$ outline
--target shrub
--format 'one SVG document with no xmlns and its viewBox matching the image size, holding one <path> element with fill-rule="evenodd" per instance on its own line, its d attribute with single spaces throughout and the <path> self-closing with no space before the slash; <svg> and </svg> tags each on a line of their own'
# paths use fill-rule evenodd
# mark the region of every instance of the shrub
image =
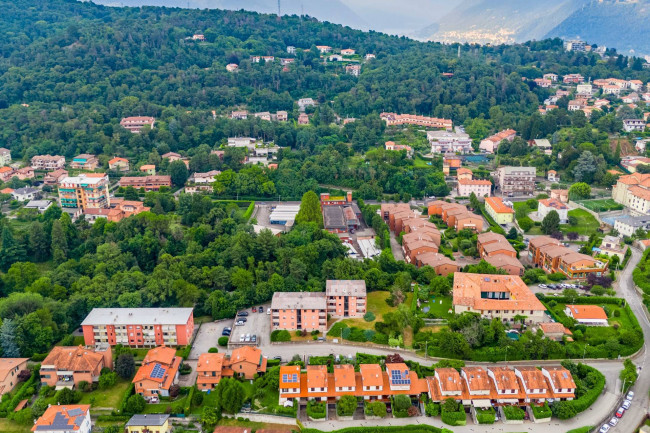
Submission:
<svg viewBox="0 0 650 433">
<path fill-rule="evenodd" d="M 366 322 L 371 322 L 375 320 L 376 318 L 375 314 L 369 311 L 366 313 L 365 313 L 363 317 Z"/>
<path fill-rule="evenodd" d="M 552 412 L 550 408 L 546 402 L 545 402 L 543 406 L 538 406 L 532 405 L 531 407 L 534 415 L 536 419 L 540 419 L 549 418 L 552 416 Z"/>
<path fill-rule="evenodd" d="M 504 415 L 507 420 L 523 420 L 525 417 L 525 411 L 522 409 L 516 406 L 504 406 L 503 409 Z"/>
<path fill-rule="evenodd" d="M 387 413 L 387 409 L 385 404 L 380 401 L 376 401 L 369 403 L 367 403 L 366 408 L 366 414 L 378 417 L 385 417 Z"/>
<path fill-rule="evenodd" d="M 414 417 L 419 415 L 419 411 L 417 407 L 413 406 L 410 406 L 407 410 L 407 415 L 410 417 Z"/>
<path fill-rule="evenodd" d="M 461 426 L 466 424 L 466 414 L 463 410 L 452 412 L 445 411 L 443 407 L 441 418 L 443 422 L 449 425 L 456 426 Z"/>
<path fill-rule="evenodd" d="M 528 231 L 533 227 L 534 223 L 532 219 L 530 217 L 526 216 L 527 217 L 520 218 L 517 220 L 520 227 L 524 232 Z"/>
<path fill-rule="evenodd" d="M 276 330 L 271 333 L 271 334 L 270 338 L 271 342 L 286 342 L 291 341 L 291 336 L 288 330 Z"/>
<path fill-rule="evenodd" d="M 410 398 L 406 395 L 400 394 L 395 396 L 393 400 L 394 408 L 397 411 L 403 411 L 408 409 L 411 406 L 411 402 Z"/>
<path fill-rule="evenodd" d="M 227 336 L 223 336 L 218 339 L 218 345 L 222 347 L 224 347 L 228 345 L 229 338 Z"/>
<path fill-rule="evenodd" d="M 425 414 L 428 416 L 434 417 L 439 415 L 440 413 L 440 403 L 428 402 L 425 406 Z"/>
<path fill-rule="evenodd" d="M 108 373 L 102 374 L 100 375 L 98 385 L 99 383 L 99 388 L 103 390 L 111 387 L 114 386 L 117 380 L 118 375 L 114 372 L 109 371 Z"/>
<path fill-rule="evenodd" d="M 136 414 L 140 413 L 144 410 L 146 406 L 146 401 L 145 403 L 144 397 L 138 394 L 134 394 L 129 397 L 126 402 L 124 412 L 131 414 Z"/>
<path fill-rule="evenodd" d="M 554 403 L 552 409 L 553 415 L 562 420 L 571 418 L 590 407 L 597 399 L 603 391 L 605 384 L 605 378 L 603 374 L 595 368 L 582 364 L 578 364 L 578 370 L 581 374 L 579 379 L 589 376 L 592 382 L 592 386 L 583 394 L 579 397 L 570 401 L 562 401 Z M 567 362 L 562 362 L 564 367 L 571 369 Z M 572 372 L 575 378 L 576 374 Z"/>
<path fill-rule="evenodd" d="M 479 424 L 493 424 L 496 419 L 495 412 L 494 408 L 482 409 L 476 408 L 476 417 Z"/>
<path fill-rule="evenodd" d="M 192 398 L 192 405 L 196 406 L 200 406 L 203 402 L 204 397 L 204 393 L 202 392 L 194 392 L 194 394 Z"/>
<path fill-rule="evenodd" d="M 83 392 L 87 392 L 89 389 L 89 383 L 86 381 L 80 381 L 77 386 L 79 390 Z"/>
<path fill-rule="evenodd" d="M 313 400 L 308 401 L 306 411 L 308 416 L 314 419 L 322 419 L 326 417 L 326 406 L 324 402 L 320 402 Z"/>
<path fill-rule="evenodd" d="M 357 397 L 350 395 L 345 395 L 340 398 L 337 404 L 337 415 L 342 416 L 352 416 L 356 410 L 357 404 Z"/>
</svg>

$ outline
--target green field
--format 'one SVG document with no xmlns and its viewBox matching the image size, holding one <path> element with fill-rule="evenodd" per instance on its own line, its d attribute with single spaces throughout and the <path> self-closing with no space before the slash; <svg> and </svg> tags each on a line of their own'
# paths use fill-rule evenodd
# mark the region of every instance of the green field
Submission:
<svg viewBox="0 0 650 433">
<path fill-rule="evenodd" d="M 434 313 L 437 318 L 441 318 L 446 319 L 454 315 L 449 313 L 449 310 L 452 309 L 452 297 L 450 296 L 440 297 L 442 296 L 435 296 L 435 300 L 421 303 L 421 307 L 420 311 L 425 307 L 430 307 L 430 313 Z"/>
<path fill-rule="evenodd" d="M 578 220 L 577 224 L 573 226 L 566 224 L 560 226 L 563 233 L 576 232 L 580 235 L 588 236 L 595 232 L 599 229 L 600 225 L 596 218 L 588 212 L 582 209 L 575 209 L 568 212 L 568 216 L 575 216 Z"/>
<path fill-rule="evenodd" d="M 602 199 L 588 200 L 576 201 L 580 204 L 590 210 L 598 213 L 602 212 L 606 212 L 615 210 L 619 210 L 623 209 L 623 205 L 616 202 L 610 198 L 608 199 Z"/>
</svg>

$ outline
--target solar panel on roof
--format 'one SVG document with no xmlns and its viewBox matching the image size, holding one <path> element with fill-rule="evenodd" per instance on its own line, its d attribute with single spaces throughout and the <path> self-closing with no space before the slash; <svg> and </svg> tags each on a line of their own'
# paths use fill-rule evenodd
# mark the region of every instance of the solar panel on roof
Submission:
<svg viewBox="0 0 650 433">
<path fill-rule="evenodd" d="M 151 373 L 151 377 L 154 378 L 162 379 L 163 378 L 166 371 L 166 369 L 159 364 L 155 364 L 153 369 Z"/>
<path fill-rule="evenodd" d="M 282 377 L 282 381 L 285 383 L 297 383 L 298 381 L 298 375 L 296 374 L 283 374 Z"/>
<path fill-rule="evenodd" d="M 71 416 L 77 416 L 82 414 L 83 413 L 81 409 L 77 408 L 73 408 L 75 409 L 68 410 L 68 414 Z"/>
</svg>

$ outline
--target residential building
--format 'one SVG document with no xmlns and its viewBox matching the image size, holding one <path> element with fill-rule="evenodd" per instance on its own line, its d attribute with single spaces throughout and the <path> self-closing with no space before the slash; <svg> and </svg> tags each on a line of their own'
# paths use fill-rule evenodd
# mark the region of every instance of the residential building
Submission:
<svg viewBox="0 0 650 433">
<path fill-rule="evenodd" d="M 467 392 L 470 401 L 463 404 L 472 404 L 476 407 L 492 407 L 491 402 L 492 388 L 490 385 L 490 380 L 486 370 L 481 367 L 477 366 L 475 367 L 463 367 L 460 374 L 464 382 L 463 387 Z"/>
<path fill-rule="evenodd" d="M 497 404 L 519 404 L 521 397 L 525 398 L 525 393 L 522 393 L 520 389 L 520 384 L 514 371 L 507 367 L 490 367 L 487 369 L 488 375 L 496 391 L 496 399 Z"/>
<path fill-rule="evenodd" d="M 568 201 L 568 189 L 555 189 L 551 190 L 551 198 L 559 201 L 563 203 L 567 203 Z"/>
<path fill-rule="evenodd" d="M 254 117 L 262 120 L 271 121 L 271 117 L 272 117 L 270 112 L 266 111 L 267 112 L 260 112 L 254 113 Z"/>
<path fill-rule="evenodd" d="M 604 96 L 609 94 L 618 96 L 622 92 L 622 88 L 616 85 L 608 84 L 606 84 L 602 86 L 602 91 Z"/>
<path fill-rule="evenodd" d="M 560 223 L 565 224 L 568 222 L 568 206 L 560 201 L 555 199 L 550 198 L 548 199 L 544 199 L 538 200 L 538 217 L 542 219 L 548 215 L 552 211 L 556 211 L 558 214 L 560 219 Z"/>
<path fill-rule="evenodd" d="M 378 364 L 360 364 L 359 367 L 361 377 L 362 389 L 364 391 L 382 391 L 384 384 L 384 375 L 380 365 Z M 369 396 L 364 396 L 364 399 L 369 399 Z"/>
<path fill-rule="evenodd" d="M 366 282 L 363 280 L 326 280 L 327 313 L 333 317 L 362 317 L 366 312 L 367 297 L 366 294 Z"/>
<path fill-rule="evenodd" d="M 532 195 L 535 189 L 536 167 L 514 167 L 506 166 L 504 167 L 499 167 L 493 175 L 495 182 L 495 189 L 500 190 L 502 194 L 510 196 L 515 195 Z"/>
<path fill-rule="evenodd" d="M 413 150 L 411 146 L 398 144 L 392 141 L 387 141 L 385 144 L 385 148 L 386 150 L 397 151 L 405 150 L 406 151 L 409 158 L 413 156 Z"/>
<path fill-rule="evenodd" d="M 416 239 L 410 238 L 402 242 L 402 247 L 404 254 L 405 260 L 407 263 L 411 263 L 416 264 L 418 256 L 428 253 L 437 253 L 439 250 L 439 245 L 429 239 L 420 237 Z"/>
<path fill-rule="evenodd" d="M 444 131 L 427 131 L 427 138 L 431 146 L 431 152 L 434 154 L 455 153 L 459 153 L 463 154 L 472 152 L 472 140 L 467 133 Z"/>
<path fill-rule="evenodd" d="M 120 157 L 116 157 L 110 160 L 109 161 L 109 169 L 112 170 L 116 171 L 123 172 L 129 171 L 130 167 L 129 165 L 129 161 L 125 158 Z"/>
<path fill-rule="evenodd" d="M 230 118 L 232 119 L 239 120 L 245 120 L 248 118 L 248 114 L 247 110 L 236 110 L 231 112 Z M 164 160 L 164 155 L 163 158 Z"/>
<path fill-rule="evenodd" d="M 367 61 L 373 59 L 377 58 L 376 57 L 376 55 L 374 54 L 369 53 L 365 55 L 365 60 Z"/>
<path fill-rule="evenodd" d="M 478 197 L 490 197 L 492 184 L 489 180 L 469 179 L 471 180 L 458 178 L 458 196 L 465 197 L 469 197 L 473 193 Z"/>
<path fill-rule="evenodd" d="M 311 106 L 315 106 L 317 105 L 315 101 L 311 98 L 302 98 L 297 101 L 297 103 L 300 111 L 304 111 L 307 107 Z"/>
<path fill-rule="evenodd" d="M 225 353 L 202 353 L 199 357 L 196 368 L 197 376 L 196 382 L 197 388 L 201 391 L 209 391 L 215 388 L 218 384 L 223 376 L 223 372 L 225 364 Z"/>
<path fill-rule="evenodd" d="M 14 190 L 11 188 L 2 188 L 4 189 L 0 190 L 0 194 L 8 194 L 10 195 Z"/>
<path fill-rule="evenodd" d="M 615 255 L 619 257 L 621 263 L 623 262 L 627 247 L 621 245 L 620 239 L 610 235 L 604 237 L 598 250 L 601 253 L 606 254 L 611 257 Z"/>
<path fill-rule="evenodd" d="M 529 258 L 536 266 L 541 268 L 548 273 L 563 272 L 569 279 L 586 279 L 588 274 L 593 273 L 599 276 L 605 273 L 607 269 L 607 263 L 583 254 L 578 253 L 571 249 L 563 246 L 558 240 L 547 236 L 539 236 L 530 240 L 529 247 Z"/>
<path fill-rule="evenodd" d="M 227 65 L 226 66 L 226 70 L 229 72 L 235 72 L 237 71 L 239 67 L 237 64 L 232 63 Z"/>
<path fill-rule="evenodd" d="M 126 424 L 124 429 L 124 433 L 166 433 L 170 432 L 169 419 L 170 415 L 166 414 L 137 414 L 132 416 Z"/>
<path fill-rule="evenodd" d="M 567 110 L 570 111 L 578 111 L 584 109 L 587 105 L 588 101 L 586 99 L 576 98 L 578 99 L 570 100 L 568 103 Z"/>
<path fill-rule="evenodd" d="M 100 344 L 93 348 L 88 348 L 81 346 L 55 346 L 41 363 L 40 372 L 41 384 L 49 386 L 56 387 L 56 389 L 67 388 L 71 389 L 79 385 L 80 382 L 85 382 L 91 384 L 98 381 L 103 368 L 107 368 L 112 369 L 113 365 L 112 350 L 108 344 Z"/>
<path fill-rule="evenodd" d="M 81 154 L 75 157 L 74 157 L 72 162 L 70 164 L 71 169 L 79 169 L 91 171 L 97 169 L 99 165 L 99 161 L 94 155 L 86 154 Z"/>
<path fill-rule="evenodd" d="M 454 368 L 436 368 L 434 372 L 434 376 L 438 385 L 441 398 L 445 399 L 449 398 L 460 399 L 463 389 L 463 381 L 458 371 Z"/>
<path fill-rule="evenodd" d="M 443 173 L 447 176 L 449 176 L 452 169 L 460 169 L 462 161 L 460 157 L 449 155 L 445 155 L 443 158 Z"/>
<path fill-rule="evenodd" d="M 108 187 L 109 183 L 108 175 L 101 173 L 82 173 L 77 176 L 64 178 L 59 182 L 58 195 L 60 204 L 62 208 L 79 208 L 83 210 L 94 208 L 108 208 L 110 205 L 110 199 Z"/>
<path fill-rule="evenodd" d="M 44 177 L 44 184 L 49 185 L 59 184 L 64 178 L 68 177 L 68 171 L 64 169 L 58 169 L 51 172 L 46 173 Z"/>
<path fill-rule="evenodd" d="M 38 189 L 30 187 L 23 187 L 15 190 L 11 193 L 12 199 L 23 202 L 29 200 L 33 200 L 39 196 L 40 194 Z"/>
<path fill-rule="evenodd" d="M 563 42 L 564 49 L 567 51 L 585 52 L 587 50 L 587 46 L 586 42 L 579 40 L 568 40 Z"/>
<path fill-rule="evenodd" d="M 273 56 L 251 56 L 250 59 L 252 63 L 259 63 L 263 61 L 266 63 L 271 63 L 275 61 L 275 57 Z"/>
<path fill-rule="evenodd" d="M 623 103 L 628 104 L 634 104 L 640 101 L 640 96 L 636 93 L 634 92 L 627 95 L 621 99 Z"/>
<path fill-rule="evenodd" d="M 435 273 L 438 275 L 445 276 L 460 271 L 461 265 L 440 253 L 424 253 L 416 257 L 416 264 L 418 267 L 429 266 L 434 269 Z"/>
<path fill-rule="evenodd" d="M 195 34 L 192 36 L 192 40 L 194 41 L 197 41 L 202 42 L 206 40 L 205 36 L 202 34 Z"/>
<path fill-rule="evenodd" d="M 322 193 L 320 196 L 324 228 L 332 233 L 343 233 L 352 232 L 359 228 L 361 219 L 361 212 L 357 204 L 352 201 L 352 192 L 348 191 L 345 197 L 341 196 L 337 197 L 330 197 L 329 193 Z"/>
<path fill-rule="evenodd" d="M 168 162 L 173 162 L 177 160 L 182 160 L 182 156 L 179 154 L 175 152 L 169 152 L 164 154 L 160 157 L 163 159 L 167 159 L 170 161 Z"/>
<path fill-rule="evenodd" d="M 346 74 L 352 75 L 356 77 L 360 75 L 361 70 L 361 66 L 357 64 L 352 64 L 350 65 L 346 65 Z"/>
<path fill-rule="evenodd" d="M 12 177 L 16 177 L 20 180 L 33 179 L 35 175 L 34 174 L 34 169 L 30 166 L 29 166 L 17 169 L 13 172 Z"/>
<path fill-rule="evenodd" d="M 543 321 L 545 308 L 519 276 L 505 275 L 468 274 L 456 272 L 454 276 L 453 291 L 453 306 L 456 313 L 460 314 L 464 312 L 476 312 L 487 319 L 498 318 L 506 322 L 514 322 L 516 317 L 525 316 L 528 323 L 538 323 Z"/>
<path fill-rule="evenodd" d="M 553 393 L 555 399 L 566 400 L 573 400 L 577 387 L 573 378 L 569 370 L 562 366 L 546 366 L 541 369 L 542 374 L 546 379 Z"/>
<path fill-rule="evenodd" d="M 63 169 L 65 165 L 65 157 L 58 155 L 50 156 L 52 155 L 38 155 L 31 158 L 31 166 L 36 170 L 54 171 L 53 170 Z"/>
<path fill-rule="evenodd" d="M 90 414 L 90 405 L 49 405 L 41 417 L 36 420 L 30 431 L 42 433 L 91 433 L 92 429 L 92 424 Z"/>
<path fill-rule="evenodd" d="M 548 384 L 542 372 L 534 366 L 517 366 L 514 370 L 516 375 L 520 381 L 526 394 L 525 402 L 530 403 L 543 404 L 548 396 L 547 391 Z"/>
<path fill-rule="evenodd" d="M 298 125 L 309 125 L 309 115 L 308 115 L 304 113 L 300 113 L 298 116 Z"/>
<path fill-rule="evenodd" d="M 552 83 L 552 81 L 545 79 L 543 79 L 537 78 L 533 80 L 536 84 L 539 87 L 543 88 L 547 88 L 551 87 Z"/>
<path fill-rule="evenodd" d="M 323 54 L 328 53 L 332 51 L 332 47 L 324 45 L 318 45 L 316 46 L 322 55 Z"/>
<path fill-rule="evenodd" d="M 12 391 L 19 382 L 19 378 L 18 377 L 21 371 L 27 370 L 27 366 L 28 358 L 0 358 L 0 397 Z"/>
<path fill-rule="evenodd" d="M 5 148 L 0 148 L 0 167 L 5 166 L 10 164 L 12 160 L 10 150 Z"/>
<path fill-rule="evenodd" d="M 150 349 L 144 359 L 141 366 L 137 371 L 132 381 L 135 385 L 135 393 L 147 398 L 162 396 L 165 397 L 169 396 L 169 389 L 178 381 L 179 373 L 179 368 L 183 358 L 176 355 L 176 350 L 170 347 L 162 346 Z"/>
<path fill-rule="evenodd" d="M 506 225 L 504 224 L 512 223 L 514 218 L 514 210 L 510 207 L 504 204 L 503 200 L 499 197 L 487 197 L 485 200 L 485 210 L 497 224 Z"/>
<path fill-rule="evenodd" d="M 140 166 L 139 171 L 151 176 L 154 176 L 156 173 L 156 166 L 152 164 L 147 164 Z"/>
<path fill-rule="evenodd" d="M 286 122 L 288 119 L 288 115 L 287 111 L 277 111 L 276 114 L 276 120 L 280 122 Z"/>
<path fill-rule="evenodd" d="M 592 84 L 588 83 L 584 83 L 582 84 L 578 84 L 576 87 L 576 91 L 577 95 L 582 96 L 591 97 L 591 96 L 593 92 L 593 88 Z"/>
<path fill-rule="evenodd" d="M 435 128 L 436 129 L 443 129 L 449 131 L 453 130 L 453 122 L 449 119 L 436 118 L 409 114 L 384 113 L 380 113 L 380 118 L 386 122 L 387 126 L 402 125 L 408 124 L 412 125 Z"/>
<path fill-rule="evenodd" d="M 543 79 L 549 80 L 549 81 L 553 82 L 557 82 L 559 77 L 558 76 L 557 74 L 552 73 L 548 73 L 543 75 Z"/>
<path fill-rule="evenodd" d="M 488 256 L 483 259 L 487 262 L 498 269 L 504 270 L 506 272 L 510 275 L 514 275 L 523 276 L 525 269 L 524 267 L 518 259 L 509 255 L 503 254 L 495 254 L 497 255 Z"/>
<path fill-rule="evenodd" d="M 399 212 L 406 211 L 411 211 L 409 203 L 382 203 L 380 207 L 380 214 L 385 222 L 387 223 L 392 231 L 394 231 L 394 215 Z"/>
<path fill-rule="evenodd" d="M 259 348 L 250 346 L 243 346 L 233 350 L 230 356 L 225 359 L 224 372 L 222 373 L 226 376 L 236 375 L 248 380 L 252 380 L 258 375 L 266 372 L 267 364 L 267 358 L 263 356 L 261 351 Z"/>
<path fill-rule="evenodd" d="M 296 54 L 296 47 L 292 46 L 287 46 L 287 50 L 286 48 L 288 54 Z"/>
<path fill-rule="evenodd" d="M 473 173 L 470 169 L 464 168 L 458 168 L 456 172 L 456 177 L 458 181 L 463 180 L 472 180 L 473 178 Z"/>
<path fill-rule="evenodd" d="M 167 175 L 151 175 L 148 176 L 122 177 L 118 184 L 121 187 L 126 187 L 131 186 L 137 189 L 142 188 L 146 191 L 158 191 L 162 186 L 168 187 L 172 187 L 171 176 Z"/>
<path fill-rule="evenodd" d="M 272 330 L 303 330 L 308 332 L 316 330 L 321 332 L 325 332 L 327 325 L 327 301 L 326 294 L 321 292 L 275 292 L 272 299 L 271 310 L 271 318 Z"/>
<path fill-rule="evenodd" d="M 341 52 L 341 55 L 348 56 L 355 55 L 356 51 L 353 49 L 343 49 L 339 52 Z"/>
<path fill-rule="evenodd" d="M 477 238 L 477 249 L 480 257 L 485 258 L 500 255 L 507 255 L 516 258 L 517 256 L 517 252 L 507 239 L 503 235 L 492 232 L 486 232 L 478 235 Z"/>
<path fill-rule="evenodd" d="M 88 222 L 94 222 L 100 218 L 104 218 L 111 222 L 118 222 L 132 215 L 136 215 L 143 212 L 149 211 L 151 207 L 146 207 L 143 202 L 137 201 L 130 201 L 119 198 L 113 198 L 111 201 L 111 208 L 93 208 L 84 210 L 83 214 Z"/>
<path fill-rule="evenodd" d="M 131 117 L 128 117 L 121 119 L 120 124 L 123 127 L 133 133 L 140 133 L 144 127 L 148 126 L 150 129 L 154 129 L 155 120 L 153 117 L 139 116 L 135 116 Z"/>
<path fill-rule="evenodd" d="M 636 131 L 643 132 L 646 126 L 646 122 L 642 119 L 627 119 L 623 120 L 623 129 L 625 132 L 629 132 Z"/>
<path fill-rule="evenodd" d="M 500 143 L 505 140 L 512 142 L 516 136 L 516 131 L 512 129 L 506 129 L 483 140 L 480 142 L 479 149 L 487 153 L 494 153 L 497 149 Z M 549 84 L 550 87 L 550 81 Z"/>
<path fill-rule="evenodd" d="M 188 179 L 190 183 L 199 184 L 211 184 L 215 182 L 216 178 L 221 172 L 218 170 L 212 170 L 212 171 L 201 173 L 196 172 L 191 175 L 189 179 Z"/>
<path fill-rule="evenodd" d="M 93 308 L 81 324 L 86 345 L 94 345 L 100 343 L 107 343 L 113 346 L 117 344 L 134 347 L 147 347 L 163 345 L 168 346 L 184 346 L 189 344 L 194 330 L 193 312 L 192 308 Z"/>
<path fill-rule="evenodd" d="M 551 182 L 555 182 L 559 181 L 559 177 L 557 177 L 557 172 L 554 170 L 549 170 L 547 173 L 547 180 Z"/>
<path fill-rule="evenodd" d="M 451 226 L 457 231 L 467 229 L 479 233 L 482 231 L 483 225 L 483 219 L 481 216 L 477 215 L 472 212 L 467 211 L 460 214 L 455 215 L 449 220 L 453 221 Z"/>
<path fill-rule="evenodd" d="M 31 200 L 25 205 L 25 209 L 34 209 L 38 211 L 39 213 L 43 213 L 52 205 L 52 201 L 48 200 Z"/>
<path fill-rule="evenodd" d="M 280 60 L 280 64 L 285 67 L 295 62 L 295 59 L 293 58 L 281 58 Z"/>
<path fill-rule="evenodd" d="M 14 173 L 14 171 L 11 167 L 7 166 L 2 166 L 4 167 L 0 167 L 0 181 L 6 182 L 10 180 L 12 177 Z"/>
<path fill-rule="evenodd" d="M 564 337 L 570 338 L 572 335 L 571 331 L 567 328 L 561 323 L 557 322 L 548 322 L 544 323 L 540 323 L 539 326 L 543 333 L 546 338 L 556 341 L 563 341 Z"/>
<path fill-rule="evenodd" d="M 584 78 L 582 75 L 578 74 L 570 74 L 563 76 L 563 83 L 566 84 L 579 84 L 583 82 L 584 82 Z"/>
<path fill-rule="evenodd" d="M 595 305 L 569 305 L 567 304 L 564 312 L 567 316 L 576 320 L 578 324 L 589 326 L 608 326 L 608 319 L 605 311 L 602 307 Z"/>
</svg>

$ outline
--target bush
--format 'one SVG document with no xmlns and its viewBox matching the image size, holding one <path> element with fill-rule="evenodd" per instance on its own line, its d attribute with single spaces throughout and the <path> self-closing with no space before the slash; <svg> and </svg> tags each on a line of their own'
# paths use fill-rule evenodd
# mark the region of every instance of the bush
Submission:
<svg viewBox="0 0 650 433">
<path fill-rule="evenodd" d="M 529 217 L 527 215 L 526 217 L 520 218 L 518 219 L 518 223 L 521 229 L 525 232 L 529 231 L 533 226 L 534 224 L 533 220 Z"/>
<path fill-rule="evenodd" d="M 229 337 L 225 336 L 223 336 L 218 339 L 218 345 L 222 347 L 226 347 L 228 345 Z"/>
<path fill-rule="evenodd" d="M 504 406 L 503 409 L 504 415 L 507 420 L 524 420 L 525 416 L 525 411 L 522 409 L 516 406 Z"/>
<path fill-rule="evenodd" d="M 400 395 L 396 395 L 393 399 L 393 405 L 395 410 L 398 411 L 404 411 L 408 409 L 411 405 L 411 401 L 409 397 L 408 396 L 403 394 L 398 394 Z"/>
<path fill-rule="evenodd" d="M 200 406 L 203 402 L 204 397 L 204 393 L 195 391 L 192 398 L 192 405 L 196 407 Z"/>
<path fill-rule="evenodd" d="M 365 410 L 367 415 L 370 415 L 378 417 L 385 417 L 387 413 L 387 409 L 385 404 L 380 401 L 375 401 L 366 404 Z"/>
<path fill-rule="evenodd" d="M 271 333 L 271 334 L 270 338 L 271 342 L 286 342 L 291 341 L 291 336 L 288 330 L 276 330 Z"/>
<path fill-rule="evenodd" d="M 109 371 L 108 373 L 102 374 L 100 375 L 98 383 L 100 389 L 104 390 L 114 386 L 117 381 L 118 376 L 117 373 Z"/>
<path fill-rule="evenodd" d="M 496 417 L 494 408 L 482 409 L 476 408 L 476 417 L 479 424 L 492 424 L 496 421 Z"/>
<path fill-rule="evenodd" d="M 548 404 L 548 403 L 545 402 L 543 406 L 541 406 L 531 405 L 532 410 L 534 415 L 536 419 L 540 419 L 549 418 L 552 416 L 552 412 Z"/>
<path fill-rule="evenodd" d="M 456 426 L 461 426 L 466 425 L 466 414 L 463 410 L 452 412 L 445 411 L 443 407 L 441 418 L 443 422 L 449 425 Z"/>
<path fill-rule="evenodd" d="M 341 397 L 336 406 L 337 408 L 337 415 L 342 416 L 352 416 L 357 408 L 357 397 L 350 395 L 345 395 Z"/>
<path fill-rule="evenodd" d="M 369 311 L 366 313 L 365 313 L 363 317 L 366 322 L 371 322 L 375 320 L 376 318 L 375 314 Z"/>
<path fill-rule="evenodd" d="M 440 413 L 440 403 L 428 402 L 425 406 L 425 414 L 428 416 L 434 417 L 439 415 Z"/>
<path fill-rule="evenodd" d="M 405 432 L 414 433 L 452 433 L 452 430 L 444 429 L 424 424 L 417 424 L 419 425 L 395 426 L 388 426 L 378 427 L 374 426 L 362 427 L 351 427 L 329 432 L 332 433 L 401 433 Z M 308 429 L 301 429 L 301 433 L 324 433 L 317 429 Z"/>
<path fill-rule="evenodd" d="M 134 394 L 129 397 L 126 402 L 124 412 L 131 414 L 138 414 L 143 412 L 146 406 L 146 403 L 144 397 L 138 394 Z"/>
<path fill-rule="evenodd" d="M 323 402 L 319 402 L 315 400 L 311 400 L 307 402 L 306 412 L 308 416 L 314 419 L 324 419 L 326 416 L 326 404 Z"/>
</svg>

